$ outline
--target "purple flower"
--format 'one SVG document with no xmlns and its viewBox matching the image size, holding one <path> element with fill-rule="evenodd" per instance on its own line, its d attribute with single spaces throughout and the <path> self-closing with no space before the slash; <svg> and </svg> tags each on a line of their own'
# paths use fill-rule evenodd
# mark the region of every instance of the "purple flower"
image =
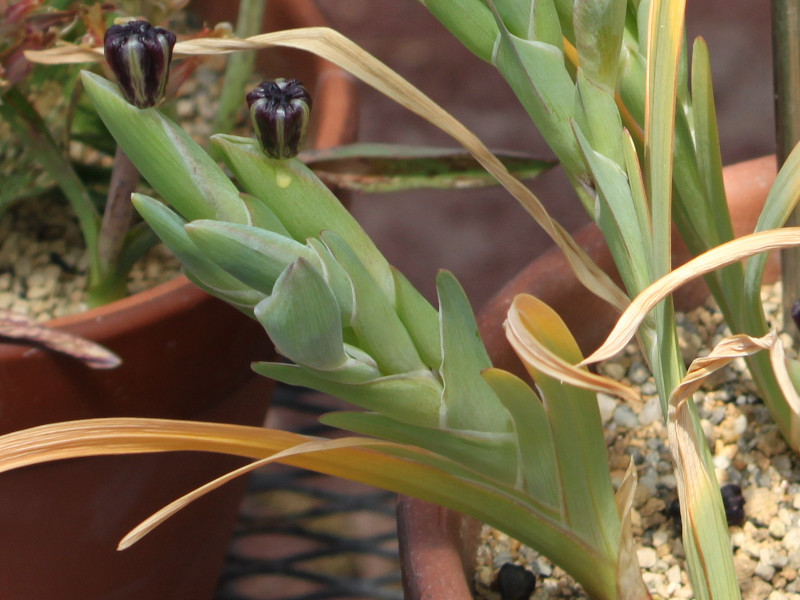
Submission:
<svg viewBox="0 0 800 600">
<path fill-rule="evenodd" d="M 140 108 L 152 107 L 159 103 L 164 97 L 176 35 L 160 27 L 154 27 L 145 21 L 132 21 L 124 24 L 114 25 L 107 30 L 104 41 L 105 56 L 118 81 L 123 94 L 130 103 Z"/>
<path fill-rule="evenodd" d="M 281 159 L 290 158 L 297 155 L 308 124 L 312 102 L 310 95 L 302 83 L 295 79 L 277 79 L 273 81 L 264 81 L 246 96 L 252 122 L 263 152 L 272 158 Z"/>
</svg>

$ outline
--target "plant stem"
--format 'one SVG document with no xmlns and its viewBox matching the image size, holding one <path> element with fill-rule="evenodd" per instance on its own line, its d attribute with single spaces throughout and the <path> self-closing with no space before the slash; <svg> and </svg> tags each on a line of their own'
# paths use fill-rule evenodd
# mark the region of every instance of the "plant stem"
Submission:
<svg viewBox="0 0 800 600">
<path fill-rule="evenodd" d="M 235 53 L 229 56 L 220 98 L 219 108 L 213 130 L 219 133 L 227 133 L 231 131 L 236 121 L 237 113 L 243 105 L 246 85 L 252 71 L 255 60 L 255 51 Z M 236 27 L 236 35 L 241 38 L 249 37 L 260 33 L 267 0 L 241 0 L 238 15 Z"/>
<path fill-rule="evenodd" d="M 98 260 L 101 273 L 100 281 L 90 281 L 89 304 L 93 306 L 103 304 L 125 296 L 125 278 L 120 271 L 119 259 L 133 218 L 133 207 L 130 198 L 139 182 L 139 174 L 136 168 L 118 145 L 116 152 L 109 187 L 106 204 L 103 215 L 97 245 Z M 113 281 L 113 285 L 108 284 Z"/>
<path fill-rule="evenodd" d="M 775 94 L 775 104 L 777 159 L 780 167 L 800 137 L 800 56 L 800 0 L 771 0 L 772 19 L 773 63 Z M 792 249 L 781 252 L 783 299 L 784 327 L 789 332 L 791 322 L 790 311 L 792 306 L 800 297 L 800 249 Z M 800 211 L 796 208 L 786 221 L 786 226 L 800 226 Z"/>
</svg>

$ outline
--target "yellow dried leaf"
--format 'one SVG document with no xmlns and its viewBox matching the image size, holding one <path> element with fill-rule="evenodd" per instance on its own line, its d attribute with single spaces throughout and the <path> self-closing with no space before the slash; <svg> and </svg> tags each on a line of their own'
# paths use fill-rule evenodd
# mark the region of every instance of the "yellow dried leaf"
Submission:
<svg viewBox="0 0 800 600">
<path fill-rule="evenodd" d="M 687 282 L 720 268 L 756 254 L 800 245 L 800 228 L 781 228 L 755 233 L 735 239 L 710 250 L 675 269 L 649 286 L 637 296 L 623 313 L 604 343 L 580 364 L 586 365 L 608 359 L 620 352 L 635 334 L 638 328 L 652 309 L 660 302 Z"/>
</svg>

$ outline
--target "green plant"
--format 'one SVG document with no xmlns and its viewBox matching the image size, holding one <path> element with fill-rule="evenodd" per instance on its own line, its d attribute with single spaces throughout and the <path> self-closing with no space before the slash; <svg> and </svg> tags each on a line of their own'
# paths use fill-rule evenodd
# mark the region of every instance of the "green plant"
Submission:
<svg viewBox="0 0 800 600">
<path fill-rule="evenodd" d="M 134 195 L 136 209 L 179 257 L 195 283 L 257 318 L 289 363 L 257 364 L 255 370 L 267 376 L 341 396 L 367 411 L 326 415 L 325 422 L 366 436 L 329 441 L 232 426 L 130 419 L 97 420 L 48 426 L 0 438 L 0 470 L 70 456 L 190 449 L 226 452 L 260 459 L 176 501 L 132 532 L 121 544 L 126 546 L 192 499 L 263 463 L 279 460 L 375 484 L 444 504 L 490 523 L 539 549 L 576 577 L 594 598 L 647 598 L 630 534 L 629 512 L 635 480 L 632 470 L 615 494 L 604 458 L 604 441 L 593 389 L 630 397 L 634 393 L 619 383 L 590 373 L 584 366 L 612 355 L 637 334 L 656 377 L 676 466 L 687 560 L 697 598 L 731 599 L 739 596 L 719 489 L 691 396 L 704 377 L 737 356 L 751 356 L 749 366 L 786 439 L 797 449 L 798 397 L 790 380 L 798 365 L 784 358 L 776 333 L 767 331 L 759 296 L 764 251 L 800 245 L 798 228 L 780 228 L 800 195 L 799 151 L 788 155 L 754 234 L 734 241 L 722 182 L 708 55 L 701 39 L 689 51 L 683 37 L 683 2 L 664 0 L 557 0 L 530 2 L 491 0 L 428 0 L 423 3 L 479 57 L 491 61 L 506 78 L 570 176 L 580 200 L 603 231 L 622 275 L 624 292 L 596 267 L 506 166 L 447 113 L 346 39 L 327 29 L 296 30 L 232 41 L 199 40 L 178 46 L 184 54 L 242 50 L 283 45 L 320 53 L 448 132 L 529 211 L 564 250 L 582 281 L 624 313 L 605 345 L 585 360 L 559 317 L 534 297 L 519 296 L 509 311 L 506 333 L 536 382 L 537 392 L 520 379 L 491 367 L 463 292 L 450 273 L 438 275 L 439 309 L 433 307 L 387 262 L 356 222 L 300 160 L 267 158 L 253 139 L 214 135 L 209 151 L 231 171 L 243 194 L 209 155 L 157 110 L 133 108 L 106 80 L 85 72 L 82 79 L 94 106 L 118 143 L 161 198 Z M 679 354 L 670 293 L 684 281 L 704 275 L 734 334 L 686 370 Z M 670 264 L 670 229 L 673 219 L 696 258 L 678 269 Z"/>
</svg>

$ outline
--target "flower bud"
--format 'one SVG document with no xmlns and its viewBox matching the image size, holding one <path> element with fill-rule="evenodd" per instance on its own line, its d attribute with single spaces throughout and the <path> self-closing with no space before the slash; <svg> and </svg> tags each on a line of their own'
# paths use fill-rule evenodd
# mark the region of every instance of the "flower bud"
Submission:
<svg viewBox="0 0 800 600">
<path fill-rule="evenodd" d="M 310 95 L 302 83 L 295 79 L 277 79 L 273 81 L 264 81 L 246 96 L 252 122 L 263 152 L 272 158 L 281 159 L 290 158 L 297 155 L 307 127 L 312 103 Z"/>
<path fill-rule="evenodd" d="M 800 329 L 800 299 L 792 305 L 790 312 L 791 317 L 796 326 Z"/>
<path fill-rule="evenodd" d="M 123 94 L 130 103 L 140 108 L 153 107 L 164 98 L 173 48 L 176 41 L 175 34 L 162 28 L 151 26 L 148 22 L 140 20 L 112 26 L 107 30 L 104 41 L 105 56 L 118 81 Z"/>
</svg>

